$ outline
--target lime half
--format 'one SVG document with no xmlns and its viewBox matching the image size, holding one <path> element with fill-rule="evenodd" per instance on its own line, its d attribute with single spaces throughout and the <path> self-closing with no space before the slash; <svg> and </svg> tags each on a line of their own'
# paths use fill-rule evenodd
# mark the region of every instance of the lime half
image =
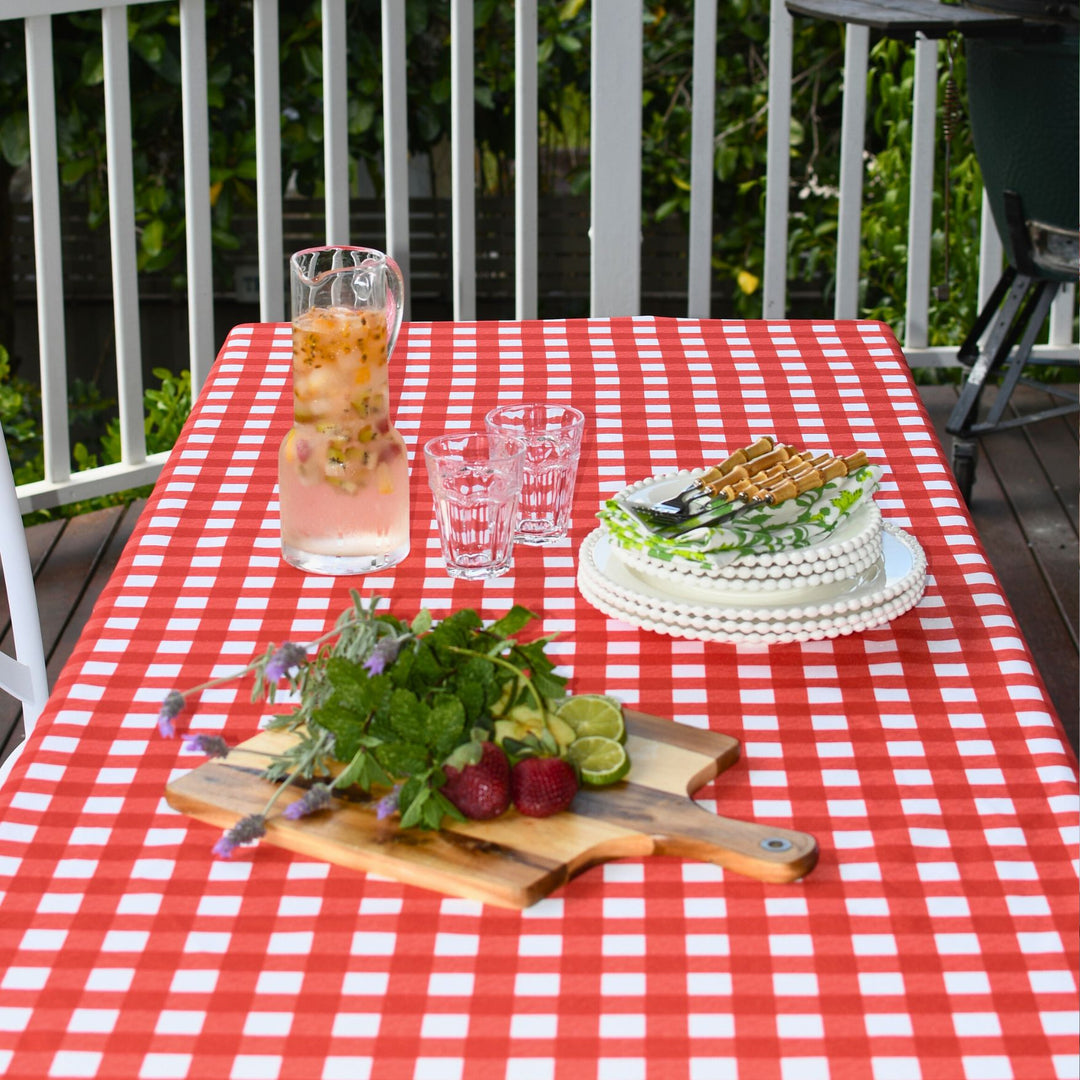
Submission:
<svg viewBox="0 0 1080 1080">
<path fill-rule="evenodd" d="M 556 715 L 573 729 L 578 738 L 589 736 L 601 736 L 621 742 L 625 741 L 626 735 L 621 704 L 615 699 L 605 695 L 595 694 L 583 694 L 572 696 L 563 702 Z"/>
<path fill-rule="evenodd" d="M 580 771 L 582 782 L 588 785 L 597 787 L 610 785 L 624 778 L 630 772 L 630 761 L 623 745 L 614 739 L 595 735 L 579 737 L 569 747 L 567 757 Z"/>
</svg>

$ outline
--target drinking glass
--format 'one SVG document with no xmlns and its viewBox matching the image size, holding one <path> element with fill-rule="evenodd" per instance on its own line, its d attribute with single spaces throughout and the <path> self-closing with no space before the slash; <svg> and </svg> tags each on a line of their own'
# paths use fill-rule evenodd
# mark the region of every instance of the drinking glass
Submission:
<svg viewBox="0 0 1080 1080">
<path fill-rule="evenodd" d="M 525 444 L 522 439 L 493 432 L 446 433 L 425 443 L 424 452 L 440 535 L 442 552 L 448 574 L 452 577 L 471 579 L 495 577 L 506 573 L 512 565 L 513 530 L 524 473 Z"/>
<path fill-rule="evenodd" d="M 551 403 L 521 403 L 498 407 L 488 412 L 485 419 L 488 430 L 522 438 L 526 444 L 523 486 L 515 529 L 515 541 L 532 545 L 549 545 L 562 541 L 568 530 L 585 419 L 582 412 L 570 406 Z"/>
</svg>

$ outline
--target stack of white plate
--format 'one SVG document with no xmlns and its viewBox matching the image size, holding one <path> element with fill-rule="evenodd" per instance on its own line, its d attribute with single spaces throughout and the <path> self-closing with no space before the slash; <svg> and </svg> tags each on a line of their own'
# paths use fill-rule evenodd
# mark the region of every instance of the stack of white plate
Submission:
<svg viewBox="0 0 1080 1080">
<path fill-rule="evenodd" d="M 603 613 L 641 627 L 676 636 L 699 639 L 762 644 L 832 638 L 882 625 L 918 604 L 925 586 L 926 558 L 919 544 L 902 530 L 882 521 L 878 508 L 871 503 L 854 511 L 820 543 L 787 552 L 744 556 L 723 567 L 683 559 L 663 560 L 619 546 L 602 526 L 587 537 L 579 553 L 578 586 L 583 596 Z"/>
</svg>

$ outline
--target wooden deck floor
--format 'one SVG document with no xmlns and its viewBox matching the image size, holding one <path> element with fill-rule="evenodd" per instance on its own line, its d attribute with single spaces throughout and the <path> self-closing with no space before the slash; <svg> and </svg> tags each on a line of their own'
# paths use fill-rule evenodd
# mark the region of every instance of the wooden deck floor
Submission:
<svg viewBox="0 0 1080 1080">
<path fill-rule="evenodd" d="M 979 533 L 1017 617 L 1075 750 L 1080 712 L 1080 654 L 1078 650 L 1080 560 L 1077 513 L 1080 502 L 1077 420 L 1076 415 L 984 437 L 970 507 Z M 126 508 L 113 508 L 30 528 L 28 536 L 36 578 L 50 684 L 55 681 L 135 525 L 142 503 Z M 945 446 L 950 444 L 943 427 L 957 393 L 953 387 L 922 387 L 923 398 Z M 10 699 L 0 695 L 0 758 L 22 738 L 17 708 Z M 1012 399 L 1024 413 L 1047 402 L 1046 396 L 1023 388 Z M 0 606 L 0 645 L 9 649 L 6 611 Z"/>
</svg>

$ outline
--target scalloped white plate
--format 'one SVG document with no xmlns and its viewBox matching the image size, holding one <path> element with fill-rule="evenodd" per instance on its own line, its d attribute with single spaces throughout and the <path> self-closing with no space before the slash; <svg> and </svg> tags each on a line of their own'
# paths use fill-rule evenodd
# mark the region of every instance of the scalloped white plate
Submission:
<svg viewBox="0 0 1080 1080">
<path fill-rule="evenodd" d="M 920 600 L 925 586 L 926 558 L 919 544 L 903 530 L 886 523 L 882 533 L 882 562 L 853 580 L 823 587 L 828 595 L 814 598 L 812 602 L 793 604 L 774 594 L 763 594 L 753 603 L 748 596 L 738 608 L 704 602 L 694 603 L 675 597 L 637 576 L 617 557 L 601 528 L 593 531 L 583 543 L 579 555 L 578 586 L 584 598 L 604 613 L 641 627 L 674 636 L 731 642 L 773 643 L 829 638 L 856 632 L 884 624 L 909 610 Z"/>
<path fill-rule="evenodd" d="M 672 598 L 730 606 L 760 603 L 761 594 L 772 595 L 772 602 L 784 602 L 784 595 L 798 596 L 797 603 L 806 603 L 812 595 L 829 596 L 828 587 L 864 576 L 881 558 L 882 518 L 875 504 L 871 502 L 852 513 L 849 520 L 838 525 L 832 542 L 776 555 L 745 556 L 722 568 L 705 567 L 680 558 L 666 561 L 622 547 L 608 536 L 613 555 L 627 566 L 632 574 Z"/>
</svg>

